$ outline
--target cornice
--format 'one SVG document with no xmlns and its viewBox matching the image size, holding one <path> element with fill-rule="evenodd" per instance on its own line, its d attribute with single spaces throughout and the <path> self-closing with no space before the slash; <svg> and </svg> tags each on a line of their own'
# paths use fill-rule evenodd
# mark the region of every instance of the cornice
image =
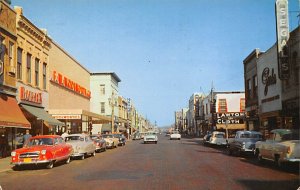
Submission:
<svg viewBox="0 0 300 190">
<path fill-rule="evenodd" d="M 23 16 L 19 16 L 21 17 L 17 18 L 17 29 L 23 31 L 34 39 L 38 42 L 44 47 L 50 49 L 51 47 L 51 41 L 49 37 L 41 30 L 36 27 L 29 21 L 24 17 Z"/>
</svg>

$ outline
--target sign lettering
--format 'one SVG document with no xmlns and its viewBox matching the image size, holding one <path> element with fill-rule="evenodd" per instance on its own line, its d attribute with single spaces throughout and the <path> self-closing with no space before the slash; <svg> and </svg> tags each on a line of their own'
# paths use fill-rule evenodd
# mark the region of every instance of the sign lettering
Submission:
<svg viewBox="0 0 300 190">
<path fill-rule="evenodd" d="M 42 104 L 42 93 L 39 93 L 33 92 L 24 88 L 25 87 L 20 87 L 20 91 L 19 96 L 20 94 L 20 100 L 25 101 L 36 103 L 38 104 Z"/>
</svg>

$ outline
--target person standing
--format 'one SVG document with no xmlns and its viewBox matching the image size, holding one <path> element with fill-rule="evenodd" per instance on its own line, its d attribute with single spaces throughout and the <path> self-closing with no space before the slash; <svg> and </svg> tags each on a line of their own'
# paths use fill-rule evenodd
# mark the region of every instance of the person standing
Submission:
<svg viewBox="0 0 300 190">
<path fill-rule="evenodd" d="M 4 158 L 6 157 L 6 153 L 8 152 L 6 152 L 7 146 L 7 138 L 6 138 L 4 133 L 0 135 L 0 149 L 1 157 Z"/>
<path fill-rule="evenodd" d="M 23 137 L 23 147 L 29 139 L 30 138 L 33 136 L 30 134 L 28 129 L 27 128 L 26 133 Z"/>
</svg>

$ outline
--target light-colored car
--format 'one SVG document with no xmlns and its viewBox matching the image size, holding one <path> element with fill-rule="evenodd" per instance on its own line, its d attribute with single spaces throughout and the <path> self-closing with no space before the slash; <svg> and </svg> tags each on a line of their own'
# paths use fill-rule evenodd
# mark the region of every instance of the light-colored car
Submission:
<svg viewBox="0 0 300 190">
<path fill-rule="evenodd" d="M 149 143 L 153 143 L 157 144 L 158 140 L 157 134 L 153 132 L 148 132 L 150 133 L 146 133 L 144 136 L 143 140 L 144 144 Z"/>
<path fill-rule="evenodd" d="M 117 148 L 119 143 L 119 139 L 117 138 L 112 134 L 104 134 L 102 135 L 104 139 L 106 142 L 106 147 L 109 148 Z"/>
<path fill-rule="evenodd" d="M 72 157 L 79 157 L 83 160 L 88 155 L 95 156 L 96 152 L 96 147 L 94 142 L 90 137 L 89 135 L 85 134 L 73 134 L 65 137 L 65 139 L 66 143 L 72 145 L 74 151 L 73 152 Z"/>
<path fill-rule="evenodd" d="M 106 142 L 102 136 L 103 135 L 97 134 L 93 134 L 90 136 L 93 141 L 94 141 L 96 148 L 96 152 L 106 151 Z"/>
<path fill-rule="evenodd" d="M 227 145 L 225 134 L 224 132 L 217 131 L 213 131 L 211 137 L 209 141 L 210 144 L 213 145 L 223 146 Z"/>
<path fill-rule="evenodd" d="M 175 139 L 176 139 L 180 140 L 181 138 L 181 133 L 180 135 L 179 131 L 173 131 L 170 135 L 170 140 Z"/>
<path fill-rule="evenodd" d="M 290 162 L 300 162 L 300 147 L 299 132 L 298 130 L 282 129 L 275 129 L 270 132 L 270 133 L 269 137 L 264 141 L 260 141 L 256 142 L 255 147 L 255 152 L 259 161 L 261 161 L 264 159 L 274 161 L 278 166 L 282 166 L 283 163 Z"/>
<path fill-rule="evenodd" d="M 133 134 L 133 140 L 140 140 L 141 138 L 141 136 L 139 132 L 137 132 Z"/>
<path fill-rule="evenodd" d="M 255 148 L 255 143 L 262 140 L 262 135 L 260 132 L 252 131 L 237 131 L 235 137 L 236 138 L 231 139 L 228 144 L 228 151 L 229 155 L 230 155 L 234 154 L 238 156 L 243 153 L 245 153 L 254 154 Z"/>
</svg>

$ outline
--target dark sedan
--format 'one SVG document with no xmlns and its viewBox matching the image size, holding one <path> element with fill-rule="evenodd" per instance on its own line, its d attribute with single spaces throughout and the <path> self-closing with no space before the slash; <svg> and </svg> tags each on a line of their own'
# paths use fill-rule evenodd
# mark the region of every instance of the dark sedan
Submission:
<svg viewBox="0 0 300 190">
<path fill-rule="evenodd" d="M 124 146 L 126 143 L 126 137 L 122 134 L 113 134 L 115 137 L 119 139 L 118 147 L 119 146 Z"/>
</svg>

